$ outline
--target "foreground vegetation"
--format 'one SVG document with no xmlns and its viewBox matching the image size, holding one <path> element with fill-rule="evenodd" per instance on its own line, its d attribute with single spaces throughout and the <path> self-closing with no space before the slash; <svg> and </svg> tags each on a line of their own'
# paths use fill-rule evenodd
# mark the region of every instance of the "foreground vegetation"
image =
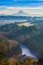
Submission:
<svg viewBox="0 0 43 65">
<path fill-rule="evenodd" d="M 24 55 L 23 57 L 21 53 L 20 47 L 18 46 L 18 42 L 11 40 L 10 41 L 3 36 L 3 35 L 0 35 L 0 65 L 43 65 L 43 54 L 40 56 L 39 60 L 33 59 L 32 57 L 28 57 Z M 12 50 L 14 50 L 13 53 Z M 19 47 L 19 50 L 18 47 Z M 11 52 L 11 53 L 8 53 Z M 10 42 L 10 41 L 12 41 Z M 15 51 L 15 50 L 17 50 Z M 11 54 L 13 54 L 11 55 Z M 14 50 L 15 49 L 15 50 Z M 10 56 L 10 57 L 9 57 Z"/>
</svg>

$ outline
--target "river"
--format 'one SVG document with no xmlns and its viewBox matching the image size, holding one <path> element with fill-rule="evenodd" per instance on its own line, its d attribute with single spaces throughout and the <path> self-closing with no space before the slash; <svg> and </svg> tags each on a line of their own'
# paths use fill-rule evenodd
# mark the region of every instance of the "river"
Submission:
<svg viewBox="0 0 43 65">
<path fill-rule="evenodd" d="M 20 46 L 22 50 L 22 55 L 26 54 L 24 55 L 28 56 L 33 57 L 33 58 L 38 59 L 36 55 L 32 52 L 30 50 L 28 47 L 22 44 L 20 44 Z"/>
</svg>

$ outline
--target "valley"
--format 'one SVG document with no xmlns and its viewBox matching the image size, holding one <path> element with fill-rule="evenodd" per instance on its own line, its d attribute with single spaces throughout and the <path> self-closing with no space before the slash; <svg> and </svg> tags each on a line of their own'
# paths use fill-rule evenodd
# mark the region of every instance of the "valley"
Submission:
<svg viewBox="0 0 43 65">
<path fill-rule="evenodd" d="M 3 17 L 3 21 L 1 17 L 1 20 L 0 20 L 0 47 L 2 48 L 0 50 L 2 54 L 4 54 L 5 55 L 5 58 L 9 59 L 9 61 L 8 62 L 11 62 L 12 60 L 15 60 L 16 59 L 16 61 L 20 62 L 19 61 L 21 62 L 24 61 L 27 58 L 27 61 L 29 58 L 32 59 L 30 60 L 32 63 L 36 62 L 36 65 L 37 65 L 37 62 L 40 57 L 43 54 L 43 24 L 42 23 L 43 23 L 43 20 L 41 18 L 38 18 L 36 17 L 36 18 L 32 17 L 29 18 L 29 17 L 25 17 L 24 16 L 23 17 L 21 15 L 20 20 L 18 16 L 18 20 L 15 20 L 15 19 L 10 19 L 10 17 L 8 17 L 9 19 L 6 18 L 5 17 Z M 23 21 L 22 18 L 26 18 Z M 13 18 L 11 15 L 11 18 Z M 14 16 L 14 18 L 17 16 Z M 4 18 L 6 19 L 5 21 Z M 33 60 L 32 62 L 31 60 Z M 18 21 L 20 21 L 18 22 Z M 1 40 L 3 40 L 1 41 Z M 18 61 L 18 60 L 20 60 Z M 35 61 L 33 62 L 33 61 Z M 40 19 L 40 20 L 39 19 Z M 7 22 L 8 21 L 8 22 Z M 7 22 L 7 23 L 6 22 Z M 2 52 L 3 52 L 3 53 Z M 27 58 L 28 57 L 28 58 Z M 11 60 L 11 61 L 10 60 Z M 37 61 L 36 61 L 37 60 Z M 29 62 L 29 61 L 28 61 Z M 32 64 L 31 65 L 32 65 Z"/>
</svg>

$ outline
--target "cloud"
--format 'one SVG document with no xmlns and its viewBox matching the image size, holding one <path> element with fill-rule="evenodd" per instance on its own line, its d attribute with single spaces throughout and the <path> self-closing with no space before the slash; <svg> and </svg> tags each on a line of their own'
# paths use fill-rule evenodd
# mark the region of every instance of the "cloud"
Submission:
<svg viewBox="0 0 43 65">
<path fill-rule="evenodd" d="M 9 15 L 13 15 L 21 10 L 25 12 L 30 16 L 43 16 L 43 6 L 37 7 L 19 7 L 15 6 L 17 7 L 11 6 L 7 7 L 9 6 L 0 6 L 0 14 Z"/>
</svg>

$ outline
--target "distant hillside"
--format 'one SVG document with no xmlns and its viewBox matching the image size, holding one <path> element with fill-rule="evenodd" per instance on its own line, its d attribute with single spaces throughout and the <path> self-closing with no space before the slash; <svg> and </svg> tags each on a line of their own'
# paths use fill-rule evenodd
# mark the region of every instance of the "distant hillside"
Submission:
<svg viewBox="0 0 43 65">
<path fill-rule="evenodd" d="M 22 16 L 18 15 L 20 16 L 14 15 L 16 16 L 12 15 L 14 16 L 7 15 L 1 16 L 0 14 L 0 20 L 9 20 L 13 19 L 14 20 L 28 20 L 32 22 L 32 21 L 36 22 L 34 21 L 39 21 L 43 20 L 43 17 L 36 17 L 26 16 Z M 20 12 L 23 13 L 22 11 L 17 12 L 20 13 Z"/>
<path fill-rule="evenodd" d="M 28 36 L 26 37 L 35 35 L 36 32 L 37 34 L 38 26 L 34 25 L 35 26 L 27 26 L 29 27 L 22 25 L 24 26 L 19 27 L 21 26 L 19 26 L 15 23 L 12 24 L 8 24 L 0 27 L 0 32 L 5 32 L 5 36 L 7 33 L 8 35 L 7 34 L 8 37 L 13 38 L 17 40 L 18 38 L 16 37 L 21 37 L 22 39 L 22 36 L 25 38 L 24 36 Z M 11 36 L 12 37 L 10 37 L 10 36 Z"/>
</svg>

